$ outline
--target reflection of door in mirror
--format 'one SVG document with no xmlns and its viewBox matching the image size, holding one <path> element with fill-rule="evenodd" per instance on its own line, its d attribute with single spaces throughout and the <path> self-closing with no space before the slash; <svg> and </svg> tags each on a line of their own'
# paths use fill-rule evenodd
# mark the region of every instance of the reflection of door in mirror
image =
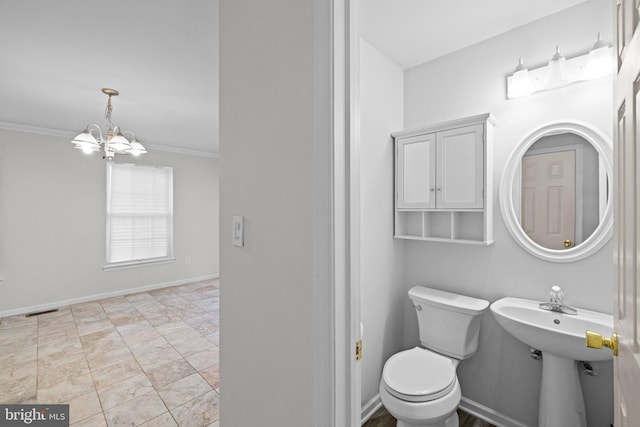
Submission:
<svg viewBox="0 0 640 427">
<path fill-rule="evenodd" d="M 522 157 L 518 200 L 520 200 L 519 221 L 523 230 L 532 241 L 547 249 L 561 250 L 575 247 L 591 236 L 600 221 L 601 204 L 606 202 L 606 192 L 602 192 L 599 159 L 598 153 L 590 143 L 580 136 L 567 132 L 542 137 L 529 147 Z"/>
<path fill-rule="evenodd" d="M 524 231 L 535 243 L 550 249 L 565 249 L 573 246 L 575 241 L 576 178 L 575 171 L 575 150 L 525 155 L 522 160 L 522 226 Z"/>
</svg>

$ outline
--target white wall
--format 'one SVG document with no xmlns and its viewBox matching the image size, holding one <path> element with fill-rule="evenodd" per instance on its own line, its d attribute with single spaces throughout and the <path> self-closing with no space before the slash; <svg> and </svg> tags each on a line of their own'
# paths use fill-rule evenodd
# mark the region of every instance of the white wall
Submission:
<svg viewBox="0 0 640 427">
<path fill-rule="evenodd" d="M 364 326 L 362 372 L 362 404 L 364 405 L 377 394 L 383 366 L 389 356 L 403 349 L 404 314 L 398 307 L 409 301 L 402 285 L 402 258 L 403 242 L 393 239 L 393 145 L 390 133 L 402 129 L 403 119 L 404 81 L 402 69 L 365 41 L 361 39 L 360 50 L 360 118 L 361 122 L 360 141 L 361 242 L 360 248 L 361 264 L 360 270 L 361 318 Z"/>
<path fill-rule="evenodd" d="M 2 152 L 0 159 L 0 277 L 5 281 L 0 287 L 0 313 L 23 312 L 25 308 L 89 298 L 96 295 L 123 292 L 129 289 L 218 275 L 218 159 L 152 151 L 134 162 L 174 167 L 174 254 L 177 260 L 167 264 L 103 272 L 105 261 L 106 193 L 106 164 L 97 153 L 89 157 L 72 148 L 70 142 L 63 138 L 0 130 L 0 145 Z M 190 257 L 190 265 L 184 262 Z"/>
<path fill-rule="evenodd" d="M 494 113 L 496 120 L 494 154 L 494 194 L 498 196 L 500 176 L 510 151 L 532 130 L 548 122 L 564 119 L 588 121 L 608 134 L 612 135 L 612 87 L 610 78 L 576 85 L 515 100 L 506 100 L 506 76 L 512 73 L 520 55 L 531 69 L 543 65 L 551 58 L 557 43 L 567 58 L 586 53 L 600 31 L 604 40 L 612 42 L 612 6 L 609 0 L 591 0 L 555 15 L 522 27 L 433 61 L 405 71 L 405 129 L 486 112 Z M 563 287 L 568 305 L 612 313 L 612 243 L 607 244 L 600 252 L 582 261 L 568 264 L 542 261 L 525 252 L 508 234 L 499 211 L 498 197 L 494 197 L 494 229 L 495 245 L 482 247 L 406 241 L 404 256 L 405 281 L 404 291 L 417 284 L 424 284 L 493 301 L 505 295 L 545 300 L 551 286 L 557 284 Z M 458 370 L 464 396 L 529 425 L 537 424 L 540 363 L 528 358 L 528 348 L 501 329 L 489 313 L 483 317 L 479 354 L 461 364 Z M 597 363 L 601 376 L 583 379 L 589 425 L 608 425 L 613 421 L 611 363 Z M 404 304 L 406 328 L 405 347 L 418 343 L 416 313 Z"/>
</svg>

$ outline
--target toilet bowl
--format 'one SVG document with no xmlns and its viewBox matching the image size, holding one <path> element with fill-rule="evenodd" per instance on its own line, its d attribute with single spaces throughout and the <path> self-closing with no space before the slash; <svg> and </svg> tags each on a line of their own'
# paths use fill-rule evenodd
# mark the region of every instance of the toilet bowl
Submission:
<svg viewBox="0 0 640 427">
<path fill-rule="evenodd" d="M 470 357 L 477 351 L 480 315 L 489 306 L 487 301 L 418 286 L 411 289 L 409 294 L 418 315 L 421 347 L 417 347 L 394 354 L 385 363 L 379 389 L 381 401 L 390 414 L 396 418 L 398 427 L 458 427 L 457 408 L 460 402 L 462 394 L 456 371 L 460 360 Z"/>
<path fill-rule="evenodd" d="M 394 354 L 385 364 L 380 385 L 380 396 L 384 406 L 398 421 L 397 427 L 427 426 L 439 426 L 456 427 L 458 423 L 456 410 L 461 398 L 461 390 L 456 374 L 456 369 L 458 361 L 419 347 Z"/>
</svg>

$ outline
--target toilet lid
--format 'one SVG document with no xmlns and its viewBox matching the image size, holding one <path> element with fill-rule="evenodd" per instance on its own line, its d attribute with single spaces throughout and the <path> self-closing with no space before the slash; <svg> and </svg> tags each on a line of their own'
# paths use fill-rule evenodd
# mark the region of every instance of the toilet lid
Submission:
<svg viewBox="0 0 640 427">
<path fill-rule="evenodd" d="M 393 395 L 403 400 L 417 402 L 423 402 L 437 399 L 447 394 L 454 388 L 456 380 L 456 374 L 454 362 L 448 358 L 428 350 L 417 347 L 396 354 L 389 358 L 383 369 L 383 381 L 386 389 Z"/>
</svg>

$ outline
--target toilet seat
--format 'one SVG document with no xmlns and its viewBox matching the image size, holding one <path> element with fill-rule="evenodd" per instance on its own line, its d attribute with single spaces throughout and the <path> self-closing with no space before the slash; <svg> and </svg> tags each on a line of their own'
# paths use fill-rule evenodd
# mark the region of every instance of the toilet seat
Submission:
<svg viewBox="0 0 640 427">
<path fill-rule="evenodd" d="M 454 389 L 456 382 L 456 371 L 454 361 L 446 357 L 423 348 L 415 347 L 415 348 L 397 353 L 389 358 L 383 367 L 383 383 L 386 390 L 392 395 L 399 399 L 410 402 L 425 402 L 438 399 L 448 394 Z"/>
</svg>

